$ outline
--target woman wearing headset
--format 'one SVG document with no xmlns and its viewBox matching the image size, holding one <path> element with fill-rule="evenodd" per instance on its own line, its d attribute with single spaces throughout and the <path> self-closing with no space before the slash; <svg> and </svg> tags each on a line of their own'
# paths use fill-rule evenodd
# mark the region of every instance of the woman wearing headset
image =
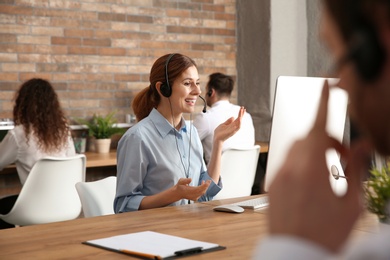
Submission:
<svg viewBox="0 0 390 260">
<path fill-rule="evenodd" d="M 231 118 L 219 126 L 215 131 L 214 146 L 210 163 L 207 170 L 203 158 L 203 149 L 195 127 L 184 120 L 183 113 L 194 113 L 195 104 L 200 94 L 199 77 L 196 64 L 191 58 L 177 53 L 165 55 L 156 60 L 151 69 L 150 78 L 150 85 L 139 93 L 134 100 L 132 106 L 137 118 L 138 123 L 127 131 L 119 142 L 117 153 L 118 160 L 117 171 L 117 191 L 114 203 L 114 209 L 116 213 L 183 204 L 192 201 L 209 201 L 223 188 L 220 178 L 220 164 L 222 145 L 224 141 L 238 131 L 245 108 L 241 108 L 237 119 Z"/>
</svg>

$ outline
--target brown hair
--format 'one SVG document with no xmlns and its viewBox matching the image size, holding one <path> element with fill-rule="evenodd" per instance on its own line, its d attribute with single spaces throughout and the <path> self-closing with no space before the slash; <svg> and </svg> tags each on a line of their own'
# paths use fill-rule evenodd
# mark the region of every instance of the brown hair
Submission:
<svg viewBox="0 0 390 260">
<path fill-rule="evenodd" d="M 13 114 L 15 125 L 22 125 L 24 129 L 28 143 L 31 134 L 35 136 L 37 140 L 39 149 L 45 152 L 53 152 L 58 151 L 67 144 L 69 136 L 69 128 L 67 124 L 67 121 L 62 110 L 56 93 L 51 84 L 45 80 L 37 78 L 33 78 L 22 84 L 15 96 L 15 104 L 13 110 Z"/>
<path fill-rule="evenodd" d="M 148 116 L 152 109 L 157 107 L 161 99 L 159 94 L 156 88 L 156 83 L 159 82 L 166 83 L 165 70 L 165 65 L 168 58 L 171 54 L 166 54 L 155 61 L 151 69 L 149 79 L 150 85 L 139 92 L 135 97 L 133 101 L 132 106 L 134 113 L 136 116 L 138 122 Z M 168 73 L 169 83 L 171 87 L 178 76 L 180 76 L 184 71 L 193 66 L 197 67 L 195 61 L 188 57 L 182 54 L 177 53 L 172 56 L 167 67 Z"/>
<path fill-rule="evenodd" d="M 232 77 L 231 76 L 220 73 L 214 73 L 210 75 L 209 74 L 209 79 L 208 84 L 209 92 L 212 88 L 213 89 L 217 92 L 219 96 L 224 97 L 230 97 L 234 87 L 234 81 Z"/>
<path fill-rule="evenodd" d="M 324 0 L 325 5 L 328 9 L 330 13 L 335 20 L 340 30 L 342 36 L 344 40 L 348 43 L 355 32 L 357 27 L 359 27 L 363 25 L 368 26 L 375 31 L 375 29 L 372 24 L 372 20 L 375 13 L 374 5 L 382 5 L 386 9 L 389 14 L 390 10 L 390 0 L 342 0 L 344 1 L 336 0 Z"/>
</svg>

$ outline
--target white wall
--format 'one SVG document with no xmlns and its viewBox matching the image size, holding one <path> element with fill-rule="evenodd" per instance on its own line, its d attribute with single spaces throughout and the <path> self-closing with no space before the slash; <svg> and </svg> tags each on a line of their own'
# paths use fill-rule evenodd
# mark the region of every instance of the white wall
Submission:
<svg viewBox="0 0 390 260">
<path fill-rule="evenodd" d="M 281 75 L 296 76 L 307 76 L 307 25 L 306 4 L 306 0 L 271 0 L 271 50 L 271 64 L 270 99 L 271 111 L 273 108 L 274 96 L 277 77 Z"/>
</svg>

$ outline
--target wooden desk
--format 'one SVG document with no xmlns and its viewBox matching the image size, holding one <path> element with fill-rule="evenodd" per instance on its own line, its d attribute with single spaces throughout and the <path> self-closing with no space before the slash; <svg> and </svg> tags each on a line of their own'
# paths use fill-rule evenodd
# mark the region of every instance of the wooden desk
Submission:
<svg viewBox="0 0 390 260">
<path fill-rule="evenodd" d="M 256 141 L 255 144 L 260 145 L 260 153 L 267 153 L 269 148 L 269 144 L 266 142 L 264 142 Z"/>
<path fill-rule="evenodd" d="M 168 207 L 121 214 L 89 218 L 83 218 L 69 221 L 4 230 L 0 230 L 0 254 L 3 259 L 26 259 L 30 258 L 41 259 L 56 259 L 60 258 L 79 259 L 133 259 L 132 257 L 82 244 L 83 241 L 134 232 L 150 230 L 167 234 L 219 244 L 228 248 L 224 250 L 186 257 L 186 259 L 250 259 L 259 239 L 263 238 L 267 233 L 267 226 L 266 209 L 256 211 L 248 210 L 241 214 L 233 214 L 213 211 L 212 206 L 237 201 L 243 198 L 218 201 L 214 201 L 174 207 Z M 354 235 L 364 233 L 377 223 L 372 215 L 365 215 L 354 230 Z"/>
<path fill-rule="evenodd" d="M 101 154 L 93 152 L 87 152 L 85 153 L 86 157 L 86 166 L 87 168 L 94 167 L 117 166 L 116 150 L 111 150 L 110 153 L 106 154 Z"/>
<path fill-rule="evenodd" d="M 85 153 L 86 159 L 86 166 L 87 168 L 98 167 L 112 166 L 116 166 L 117 162 L 116 154 L 116 150 L 111 150 L 110 153 L 105 154 L 101 154 L 94 152 L 87 152 Z M 16 168 L 15 164 L 13 164 L 6 166 L 5 169 L 14 169 Z"/>
</svg>

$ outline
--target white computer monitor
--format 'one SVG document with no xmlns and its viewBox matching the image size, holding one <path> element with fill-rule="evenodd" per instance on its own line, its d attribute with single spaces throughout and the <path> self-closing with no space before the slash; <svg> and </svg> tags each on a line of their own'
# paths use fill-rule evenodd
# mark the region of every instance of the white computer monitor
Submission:
<svg viewBox="0 0 390 260">
<path fill-rule="evenodd" d="M 264 188 L 267 192 L 269 187 L 278 171 L 282 165 L 291 146 L 296 140 L 307 135 L 313 124 L 317 113 L 321 94 L 325 78 L 313 77 L 304 77 L 280 76 L 277 80 L 269 146 Z M 327 130 L 330 135 L 342 142 L 347 112 L 348 97 L 346 91 L 336 87 L 337 88 L 330 88 L 330 93 L 328 105 Z M 326 159 L 330 174 L 329 175 L 330 182 L 333 189 L 336 194 L 341 195 L 346 192 L 347 184 L 345 178 L 332 176 L 338 171 L 339 175 L 344 176 L 344 172 L 341 165 L 338 153 L 333 149 L 327 151 Z M 328 79 L 331 85 L 337 85 L 338 79 Z"/>
</svg>

